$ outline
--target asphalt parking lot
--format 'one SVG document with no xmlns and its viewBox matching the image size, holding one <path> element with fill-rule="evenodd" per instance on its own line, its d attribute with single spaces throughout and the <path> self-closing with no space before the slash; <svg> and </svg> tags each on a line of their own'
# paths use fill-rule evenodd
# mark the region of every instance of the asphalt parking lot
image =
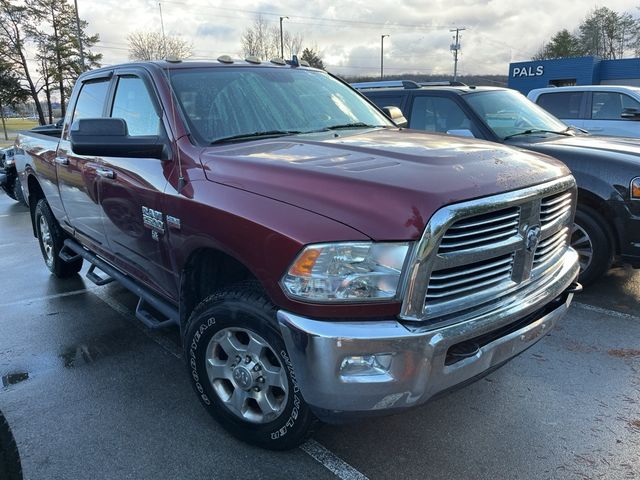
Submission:
<svg viewBox="0 0 640 480">
<path fill-rule="evenodd" d="M 207 415 L 192 392 L 182 360 L 176 331 L 150 332 L 134 319 L 135 298 L 116 283 L 97 288 L 82 276 L 63 281 L 53 278 L 44 265 L 36 240 L 32 237 L 28 210 L 0 194 L 0 407 L 14 430 L 27 479 L 164 479 L 307 478 L 380 479 L 384 478 L 451 479 L 640 478 L 640 272 L 618 267 L 580 296 L 560 326 L 529 351 L 477 383 L 405 414 L 348 425 L 322 427 L 311 442 L 291 452 L 275 453 L 250 447 L 229 436 Z"/>
</svg>

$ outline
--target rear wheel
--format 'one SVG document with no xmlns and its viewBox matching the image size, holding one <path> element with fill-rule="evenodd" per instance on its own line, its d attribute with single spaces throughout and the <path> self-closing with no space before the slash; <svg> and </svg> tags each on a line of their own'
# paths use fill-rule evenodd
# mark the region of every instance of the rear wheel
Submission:
<svg viewBox="0 0 640 480">
<path fill-rule="evenodd" d="M 185 354 L 192 383 L 204 407 L 226 430 L 243 441 L 273 450 L 282 450 L 296 447 L 307 438 L 316 420 L 300 393 L 286 349 L 278 328 L 274 307 L 263 294 L 247 287 L 238 287 L 222 291 L 208 298 L 197 307 L 190 318 L 185 339 Z"/>
<path fill-rule="evenodd" d="M 571 246 L 576 250 L 579 255 L 580 269 L 579 281 L 584 285 L 588 285 L 592 283 L 605 273 L 611 265 L 613 257 L 613 249 L 607 231 L 607 227 L 605 221 L 599 213 L 587 207 L 579 206 L 576 214 L 571 237 Z"/>
<path fill-rule="evenodd" d="M 40 199 L 35 210 L 35 221 L 37 234 L 40 247 L 45 263 L 51 272 L 58 277 L 62 278 L 71 276 L 78 273 L 82 267 L 82 258 L 67 262 L 60 258 L 59 254 L 63 246 L 65 235 L 52 213 L 46 199 Z"/>
</svg>

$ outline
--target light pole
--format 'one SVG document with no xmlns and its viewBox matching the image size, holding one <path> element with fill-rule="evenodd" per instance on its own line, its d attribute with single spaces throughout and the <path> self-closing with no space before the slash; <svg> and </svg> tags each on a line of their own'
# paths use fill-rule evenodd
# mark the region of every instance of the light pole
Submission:
<svg viewBox="0 0 640 480">
<path fill-rule="evenodd" d="M 457 28 L 449 31 L 451 32 L 455 32 L 455 43 L 451 44 L 450 48 L 453 53 L 454 57 L 454 70 L 453 81 L 456 82 L 457 80 L 457 71 L 458 57 L 458 53 L 461 49 L 459 41 L 459 32 L 465 30 L 465 28 Z"/>
<path fill-rule="evenodd" d="M 384 39 L 385 37 L 389 37 L 389 35 L 381 35 L 381 52 L 380 71 L 380 75 L 381 81 L 383 78 L 383 65 Z"/>
<path fill-rule="evenodd" d="M 283 19 L 289 19 L 289 17 L 287 16 L 281 16 L 279 17 L 280 23 L 280 34 L 281 58 L 284 59 L 284 53 L 283 34 Z"/>
</svg>

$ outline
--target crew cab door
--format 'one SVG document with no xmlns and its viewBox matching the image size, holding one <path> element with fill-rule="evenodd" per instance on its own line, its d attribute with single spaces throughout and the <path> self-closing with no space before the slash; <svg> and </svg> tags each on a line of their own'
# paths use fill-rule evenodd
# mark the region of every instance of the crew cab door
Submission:
<svg viewBox="0 0 640 480">
<path fill-rule="evenodd" d="M 100 158 L 75 154 L 71 149 L 69 138 L 69 127 L 74 121 L 84 118 L 95 118 L 104 116 L 106 104 L 111 82 L 111 75 L 88 79 L 84 81 L 75 100 L 72 111 L 61 138 L 55 158 L 59 192 L 69 225 L 82 237 L 91 242 L 99 249 L 107 249 L 106 238 L 99 201 L 98 185 L 100 178 Z"/>
<path fill-rule="evenodd" d="M 610 91 L 591 91 L 590 113 L 589 117 L 584 123 L 584 127 L 591 133 L 595 135 L 605 135 L 629 137 L 640 137 L 640 122 L 636 120 L 622 118 L 621 115 L 624 109 L 629 108 L 640 109 L 640 102 L 627 94 Z"/>
<path fill-rule="evenodd" d="M 172 165 L 172 161 L 153 158 L 103 157 L 101 167 L 104 173 L 99 183 L 99 196 L 104 222 L 104 227 L 111 251 L 115 256 L 114 263 L 129 274 L 137 278 L 169 298 L 175 298 L 177 285 L 172 272 L 168 243 L 166 239 L 167 227 L 163 205 L 163 194 Z M 116 73 L 107 116 L 125 119 L 130 136 L 159 136 L 167 138 L 162 120 L 162 111 L 151 81 L 141 70 L 125 70 Z"/>
</svg>

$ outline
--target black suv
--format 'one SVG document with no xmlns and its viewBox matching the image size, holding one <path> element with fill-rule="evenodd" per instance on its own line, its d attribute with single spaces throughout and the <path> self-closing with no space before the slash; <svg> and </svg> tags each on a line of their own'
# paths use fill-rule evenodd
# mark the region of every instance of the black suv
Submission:
<svg viewBox="0 0 640 480">
<path fill-rule="evenodd" d="M 579 189 L 578 207 L 572 238 L 572 246 L 580 253 L 581 283 L 589 284 L 605 272 L 616 257 L 640 269 L 640 141 L 636 139 L 592 136 L 566 125 L 516 91 L 504 88 L 467 86 L 459 83 L 431 84 L 420 84 L 410 81 L 396 82 L 368 82 L 352 84 L 380 108 L 396 106 L 405 114 L 409 128 L 444 134 L 474 137 L 547 154 L 567 163 L 577 181 Z"/>
</svg>

